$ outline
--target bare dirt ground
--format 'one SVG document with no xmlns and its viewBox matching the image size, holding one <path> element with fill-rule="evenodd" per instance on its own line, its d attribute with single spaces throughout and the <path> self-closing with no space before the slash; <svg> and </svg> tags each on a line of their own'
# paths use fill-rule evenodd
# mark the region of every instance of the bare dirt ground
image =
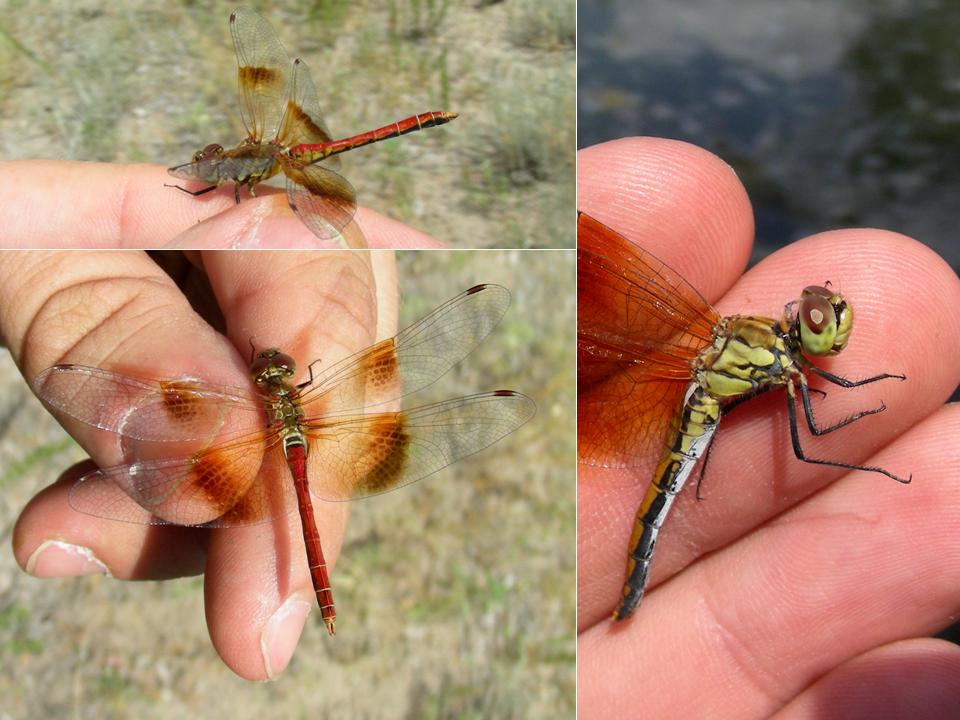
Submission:
<svg viewBox="0 0 960 720">
<path fill-rule="evenodd" d="M 314 1 L 253 4 L 271 23 L 291 56 L 302 56 L 310 67 L 330 129 L 337 138 L 372 129 L 421 111 L 450 110 L 461 113 L 453 123 L 346 153 L 342 172 L 357 188 L 360 203 L 415 226 L 454 247 L 570 247 L 574 246 L 575 60 L 575 0 L 543 3 L 538 0 L 393 0 L 389 2 Z M 140 0 L 106 4 L 89 0 L 69 3 L 28 0 L 0 4 L 0 157 L 7 160 L 35 158 L 157 163 L 167 167 L 189 161 L 194 151 L 214 141 L 231 147 L 245 136 L 238 110 L 235 57 L 227 23 L 233 2 L 152 3 Z"/>
<path fill-rule="evenodd" d="M 9 542 L 15 518 L 27 500 L 83 454 L 35 400 L 7 354 L 0 355 L 0 689 L 0 718 L 72 717 L 85 718 L 127 717 L 555 718 L 574 716 L 575 458 L 574 252 L 481 251 L 442 253 L 400 253 L 401 323 L 412 321 L 456 293 L 479 282 L 499 282 L 513 291 L 513 304 L 504 321 L 479 348 L 431 389 L 429 400 L 500 388 L 520 389 L 538 401 L 538 415 L 499 444 L 409 488 L 352 504 L 343 550 L 332 577 L 338 596 L 338 635 L 329 639 L 317 611 L 311 615 L 291 665 L 276 683 L 254 684 L 240 679 L 224 666 L 209 643 L 204 621 L 202 578 L 133 584 L 96 576 L 69 580 L 37 580 L 22 573 L 13 560 Z"/>
</svg>

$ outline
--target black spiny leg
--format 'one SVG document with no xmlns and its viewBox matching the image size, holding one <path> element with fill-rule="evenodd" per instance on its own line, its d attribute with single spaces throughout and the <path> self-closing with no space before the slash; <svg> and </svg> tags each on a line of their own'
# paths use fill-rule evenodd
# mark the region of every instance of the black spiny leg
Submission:
<svg viewBox="0 0 960 720">
<path fill-rule="evenodd" d="M 717 435 L 713 440 L 709 443 L 701 466 L 696 487 L 696 499 L 700 502 L 703 498 L 700 491 L 712 450 L 717 440 Z M 748 394 L 727 403 L 723 410 L 723 416 L 727 416 L 734 409 L 743 403 L 771 390 L 774 386 L 766 386 L 760 391 Z M 809 399 L 807 392 L 817 393 L 824 397 L 828 396 L 825 391 L 815 388 L 809 388 L 803 385 L 805 410 L 809 405 Z M 836 426 L 839 427 L 863 416 L 861 415 Z M 868 411 L 862 414 L 871 414 L 878 411 Z M 812 417 L 812 408 L 810 408 L 808 417 Z M 812 433 L 821 434 L 815 430 L 811 426 Z"/>
<path fill-rule="evenodd" d="M 806 421 L 811 434 L 815 436 L 820 436 L 826 434 L 850 424 L 866 416 L 883 412 L 886 408 L 885 404 L 881 401 L 880 407 L 855 413 L 849 417 L 832 425 L 822 428 L 817 425 L 814 417 L 812 405 L 809 396 L 810 389 L 805 382 L 800 381 L 800 389 Z"/>
<path fill-rule="evenodd" d="M 907 378 L 903 375 L 886 373 L 874 376 L 858 381 L 852 381 L 828 372 L 808 363 L 807 367 L 813 372 L 834 384 L 847 388 L 857 387 L 886 379 L 897 379 L 904 380 Z"/>
<path fill-rule="evenodd" d="M 301 383 L 296 386 L 299 390 L 313 383 L 314 379 L 313 370 L 314 365 L 321 363 L 321 359 L 319 358 L 311 362 L 308 368 L 308 379 Z"/>
<path fill-rule="evenodd" d="M 796 397 L 794 386 L 792 382 L 787 385 L 787 404 L 789 419 L 791 439 L 795 456 L 800 460 L 804 462 L 848 469 L 875 472 L 882 474 L 900 483 L 907 484 L 911 482 L 912 474 L 906 480 L 899 477 L 882 468 L 871 466 L 864 466 L 812 458 L 805 455 L 800 443 L 795 403 Z M 866 414 L 872 414 L 869 410 Z"/>
<path fill-rule="evenodd" d="M 200 190 L 194 191 L 189 190 L 181 186 L 177 185 L 164 184 L 164 187 L 175 188 L 194 197 L 205 194 L 216 189 L 219 186 L 214 185 L 204 188 Z"/>
</svg>

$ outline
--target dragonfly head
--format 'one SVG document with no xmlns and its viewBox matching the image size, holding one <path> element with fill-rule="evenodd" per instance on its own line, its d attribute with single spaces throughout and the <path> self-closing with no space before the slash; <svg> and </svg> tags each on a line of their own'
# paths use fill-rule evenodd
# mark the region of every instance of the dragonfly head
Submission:
<svg viewBox="0 0 960 720">
<path fill-rule="evenodd" d="M 853 313 L 851 305 L 828 287 L 818 286 L 808 286 L 802 292 L 798 304 L 797 316 L 791 331 L 798 340 L 804 352 L 813 356 L 824 356 L 838 353 L 846 347 L 852 329 Z"/>
<path fill-rule="evenodd" d="M 222 164 L 224 148 L 218 144 L 210 144 L 193 154 L 191 162 L 167 169 L 172 176 L 183 179 L 198 179 L 205 182 L 218 183 L 221 179 L 217 168 Z"/>
<path fill-rule="evenodd" d="M 219 157 L 223 152 L 223 147 L 215 143 L 207 145 L 202 149 L 195 152 L 192 158 L 192 162 L 195 163 Z"/>
<path fill-rule="evenodd" d="M 251 375 L 255 383 L 259 386 L 268 386 L 278 384 L 294 375 L 296 370 L 295 361 L 289 356 L 274 348 L 264 350 L 257 354 L 251 365 Z"/>
</svg>

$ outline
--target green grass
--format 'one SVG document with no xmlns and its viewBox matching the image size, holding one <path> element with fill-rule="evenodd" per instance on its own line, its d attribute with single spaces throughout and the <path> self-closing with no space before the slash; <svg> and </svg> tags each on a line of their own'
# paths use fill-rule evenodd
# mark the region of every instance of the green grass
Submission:
<svg viewBox="0 0 960 720">
<path fill-rule="evenodd" d="M 24 605 L 15 603 L 0 609 L 0 636 L 5 638 L 0 645 L 0 655 L 37 655 L 43 652 L 44 646 L 40 639 L 28 636 L 26 628 L 30 623 L 32 615 L 30 609 Z"/>
<path fill-rule="evenodd" d="M 386 4 L 389 16 L 389 31 L 392 37 L 404 40 L 416 40 L 439 34 L 450 7 L 450 0 L 389 0 Z"/>
<path fill-rule="evenodd" d="M 76 442 L 69 438 L 44 444 L 30 450 L 21 458 L 8 465 L 0 477 L 0 490 L 10 484 L 18 481 L 33 469 L 46 463 L 62 453 L 77 447 Z"/>
<path fill-rule="evenodd" d="M 556 50 L 576 47 L 576 8 L 573 4 L 561 2 L 544 2 L 540 0 L 521 0 L 515 4 L 511 15 L 512 19 L 507 35 L 511 42 L 520 47 L 537 49 Z"/>
</svg>

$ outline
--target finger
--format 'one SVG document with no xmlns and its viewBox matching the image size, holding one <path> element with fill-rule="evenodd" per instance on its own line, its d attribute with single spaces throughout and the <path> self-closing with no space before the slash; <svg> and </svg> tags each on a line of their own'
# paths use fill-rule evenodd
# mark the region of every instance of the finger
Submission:
<svg viewBox="0 0 960 720">
<path fill-rule="evenodd" d="M 6 201 L 0 208 L 0 225 L 5 229 L 2 242 L 5 247 L 36 248 L 155 248 L 164 246 L 174 237 L 198 221 L 198 204 L 192 197 L 163 185 L 172 181 L 164 168 L 154 165 L 124 165 L 101 163 L 32 160 L 0 163 L 0 192 Z M 201 205 L 206 213 L 213 214 L 227 209 L 234 201 L 225 190 Z"/>
<path fill-rule="evenodd" d="M 198 317 L 174 283 L 143 253 L 106 251 L 77 254 L 68 252 L 11 252 L 0 254 L 0 307 L 5 308 L 0 320 L 0 336 L 10 348 L 24 376 L 31 379 L 48 366 L 63 362 L 103 367 L 141 377 L 201 377 L 218 385 L 241 386 L 246 383 L 246 364 L 222 335 L 218 334 Z M 114 436 L 63 415 L 57 418 L 102 467 L 120 463 L 123 457 Z"/>
<path fill-rule="evenodd" d="M 753 269 L 719 303 L 720 311 L 771 315 L 804 286 L 831 279 L 854 308 L 854 328 L 849 347 L 838 356 L 818 362 L 821 367 L 854 379 L 884 372 L 906 374 L 907 381 L 887 380 L 850 390 L 821 383 L 829 397 L 815 402 L 821 425 L 837 421 L 855 412 L 886 404 L 889 410 L 819 438 L 812 438 L 805 427 L 800 427 L 801 443 L 808 456 L 862 464 L 871 453 L 938 408 L 960 381 L 960 367 L 951 363 L 930 363 L 929 357 L 955 357 L 960 348 L 960 282 L 950 268 L 926 247 L 900 235 L 872 230 L 828 232 L 788 246 Z M 800 462 L 795 459 L 789 436 L 785 393 L 779 390 L 742 405 L 721 422 L 703 486 L 704 502 L 698 502 L 692 489 L 680 494 L 660 535 L 652 568 L 651 589 L 703 554 L 729 543 L 843 474 L 842 470 Z M 649 478 L 633 478 L 622 472 L 581 473 L 581 543 L 592 549 L 581 565 L 581 577 L 591 590 L 581 606 L 581 627 L 605 617 L 618 597 L 634 512 Z M 906 476 L 913 469 L 908 461 L 888 469 Z M 893 482 L 876 474 L 878 483 Z M 801 408 L 798 422 L 804 426 Z"/>
<path fill-rule="evenodd" d="M 288 207 L 284 191 L 263 185 L 261 198 L 245 198 L 238 206 L 230 185 L 196 198 L 169 186 L 175 182 L 162 166 L 50 161 L 12 161 L 0 163 L 0 192 L 6 201 L 0 209 L 0 225 L 5 231 L 0 242 L 4 247 L 27 248 L 148 248 L 315 247 L 340 245 L 314 236 Z M 344 229 L 345 236 L 364 236 L 371 247 L 429 247 L 441 245 L 428 236 L 370 211 L 360 211 L 354 222 Z M 225 213 L 215 223 L 204 222 Z M 50 197 L 60 198 L 61 202 L 50 203 Z"/>
<path fill-rule="evenodd" d="M 202 260 L 225 313 L 228 335 L 238 347 L 253 342 L 258 349 L 276 346 L 299 361 L 294 383 L 307 379 L 309 362 L 319 358 L 318 371 L 374 343 L 378 326 L 378 291 L 389 294 L 389 288 L 377 288 L 369 253 L 338 252 L 290 253 L 218 253 L 205 254 Z M 256 680 L 279 675 L 292 655 L 308 612 L 317 610 L 315 596 L 306 561 L 300 520 L 295 512 L 264 525 L 213 532 L 206 578 L 207 617 L 213 642 L 226 663 L 243 677 Z M 328 569 L 333 572 L 342 539 L 347 504 L 315 502 L 313 508 Z M 281 452 L 268 459 L 283 466 L 274 474 L 284 481 L 292 481 Z M 323 471 L 312 464 L 308 453 L 308 476 Z M 393 330 L 388 321 L 383 328 Z"/>
<path fill-rule="evenodd" d="M 773 720 L 800 720 L 822 716 L 824 708 L 829 708 L 829 715 L 850 720 L 870 720 L 880 717 L 891 720 L 939 720 L 952 716 L 960 705 L 960 647 L 946 641 L 924 638 L 900 641 L 866 652 L 831 671 L 805 690 L 785 708 L 775 715 Z"/>
<path fill-rule="evenodd" d="M 313 234 L 291 210 L 283 193 L 272 189 L 264 189 L 258 196 L 231 206 L 186 229 L 163 247 L 171 249 L 243 249 L 314 248 L 339 249 L 345 243 L 349 248 L 439 248 L 445 245 L 425 234 L 373 211 L 360 209 L 353 221 L 343 228 L 339 237 L 321 238 Z"/>
<path fill-rule="evenodd" d="M 577 191 L 578 210 L 586 212 L 656 256 L 679 272 L 711 302 L 720 297 L 739 277 L 748 261 L 753 240 L 753 215 L 745 190 L 730 166 L 711 153 L 687 143 L 657 138 L 631 137 L 596 145 L 578 152 Z"/>
<path fill-rule="evenodd" d="M 94 469 L 93 463 L 88 461 L 70 468 L 52 485 L 39 492 L 21 512 L 13 532 L 13 547 L 15 558 L 24 571 L 36 577 L 65 577 L 92 574 L 108 574 L 119 579 L 136 580 L 159 580 L 198 574 L 203 572 L 207 554 L 206 548 L 208 531 L 169 525 L 142 525 L 112 521 L 79 513 L 69 506 L 67 497 L 70 489 L 82 475 Z"/>
<path fill-rule="evenodd" d="M 144 254 L 125 252 L 84 253 L 12 252 L 0 254 L 0 333 L 27 378 L 35 377 L 41 369 L 60 361 L 128 369 L 139 375 L 212 377 L 224 384 L 234 384 L 243 377 L 230 374 L 237 356 L 225 340 L 200 321 L 174 285 Z M 68 506 L 67 492 L 79 475 L 75 468 L 29 503 L 16 524 L 15 543 L 16 560 L 29 572 L 43 576 L 101 570 L 121 578 L 137 579 L 169 577 L 199 572 L 205 557 L 202 531 L 122 523 L 78 513 Z M 59 418 L 102 467 L 122 460 L 114 437 L 66 416 Z"/>
<path fill-rule="evenodd" d="M 905 637 L 926 636 L 949 623 L 960 601 L 960 540 L 955 531 L 960 504 L 953 489 L 960 469 L 960 405 L 946 405 L 870 460 L 887 465 L 909 462 L 915 474 L 911 486 L 879 482 L 857 471 L 737 542 L 703 559 L 650 595 L 642 612 L 623 624 L 600 624 L 580 635 L 581 691 L 589 708 L 612 702 L 611 714 L 641 700 L 650 716 L 715 717 L 735 712 L 739 717 L 768 717 L 825 672 L 870 649 Z M 674 672 L 691 654 L 699 659 L 696 674 Z"/>
<path fill-rule="evenodd" d="M 371 248 L 392 249 L 442 249 L 448 247 L 447 243 L 436 239 L 427 234 L 409 227 L 405 224 L 367 208 L 359 208 L 354 219 L 354 224 L 358 225 Z"/>
</svg>

